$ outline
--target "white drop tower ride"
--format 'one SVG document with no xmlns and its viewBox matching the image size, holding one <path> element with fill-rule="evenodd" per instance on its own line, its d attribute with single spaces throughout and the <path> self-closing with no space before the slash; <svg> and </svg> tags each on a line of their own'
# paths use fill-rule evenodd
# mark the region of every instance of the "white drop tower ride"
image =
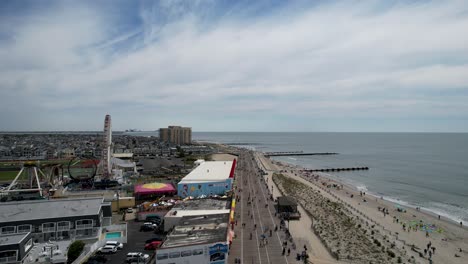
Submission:
<svg viewBox="0 0 468 264">
<path fill-rule="evenodd" d="M 103 177 L 104 179 L 108 179 L 110 178 L 112 174 L 111 167 L 111 153 L 112 137 L 111 122 L 111 118 L 110 114 L 105 116 L 104 129 L 104 142 L 102 159 L 103 161 Z"/>
</svg>

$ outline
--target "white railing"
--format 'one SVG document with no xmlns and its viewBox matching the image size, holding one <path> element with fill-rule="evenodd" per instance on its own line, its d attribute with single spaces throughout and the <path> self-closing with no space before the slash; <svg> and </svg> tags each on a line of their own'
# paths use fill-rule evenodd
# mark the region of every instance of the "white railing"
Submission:
<svg viewBox="0 0 468 264">
<path fill-rule="evenodd" d="M 77 224 L 76 227 L 76 229 L 86 229 L 93 228 L 93 224 Z"/>
<path fill-rule="evenodd" d="M 51 232 L 55 232 L 55 230 L 56 232 L 55 227 L 43 227 L 42 230 L 43 233 Z"/>
<path fill-rule="evenodd" d="M 0 259 L 0 263 L 8 263 L 15 262 L 17 261 L 17 257 L 16 256 L 12 256 L 10 257 L 1 257 Z"/>
<path fill-rule="evenodd" d="M 69 231 L 70 230 L 70 226 L 57 226 L 57 231 Z"/>
</svg>

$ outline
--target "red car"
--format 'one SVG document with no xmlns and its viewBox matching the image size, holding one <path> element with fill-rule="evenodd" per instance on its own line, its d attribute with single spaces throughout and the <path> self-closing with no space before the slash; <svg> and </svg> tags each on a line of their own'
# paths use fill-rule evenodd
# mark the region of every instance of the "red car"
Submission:
<svg viewBox="0 0 468 264">
<path fill-rule="evenodd" d="M 152 241 L 154 242 L 147 243 L 144 248 L 146 250 L 154 250 L 159 247 L 162 243 L 162 241 Z"/>
</svg>

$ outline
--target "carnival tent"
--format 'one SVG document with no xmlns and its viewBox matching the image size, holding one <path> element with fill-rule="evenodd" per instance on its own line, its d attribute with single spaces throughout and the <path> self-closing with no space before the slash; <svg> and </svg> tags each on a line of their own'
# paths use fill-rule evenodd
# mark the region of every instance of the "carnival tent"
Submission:
<svg viewBox="0 0 468 264">
<path fill-rule="evenodd" d="M 177 193 L 177 191 L 174 186 L 170 183 L 160 183 L 154 182 L 156 183 L 149 183 L 141 185 L 136 185 L 134 190 L 135 196 L 140 196 L 159 195 L 171 195 Z"/>
</svg>

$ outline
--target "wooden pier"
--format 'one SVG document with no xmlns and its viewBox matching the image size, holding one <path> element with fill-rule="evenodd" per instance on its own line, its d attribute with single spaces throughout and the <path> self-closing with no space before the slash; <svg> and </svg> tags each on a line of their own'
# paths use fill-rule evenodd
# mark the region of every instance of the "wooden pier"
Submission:
<svg viewBox="0 0 468 264">
<path fill-rule="evenodd" d="M 369 167 L 352 167 L 348 168 L 335 168 L 317 169 L 310 169 L 304 170 L 302 171 L 311 172 L 331 172 L 348 171 L 365 170 L 369 170 Z"/>
</svg>

